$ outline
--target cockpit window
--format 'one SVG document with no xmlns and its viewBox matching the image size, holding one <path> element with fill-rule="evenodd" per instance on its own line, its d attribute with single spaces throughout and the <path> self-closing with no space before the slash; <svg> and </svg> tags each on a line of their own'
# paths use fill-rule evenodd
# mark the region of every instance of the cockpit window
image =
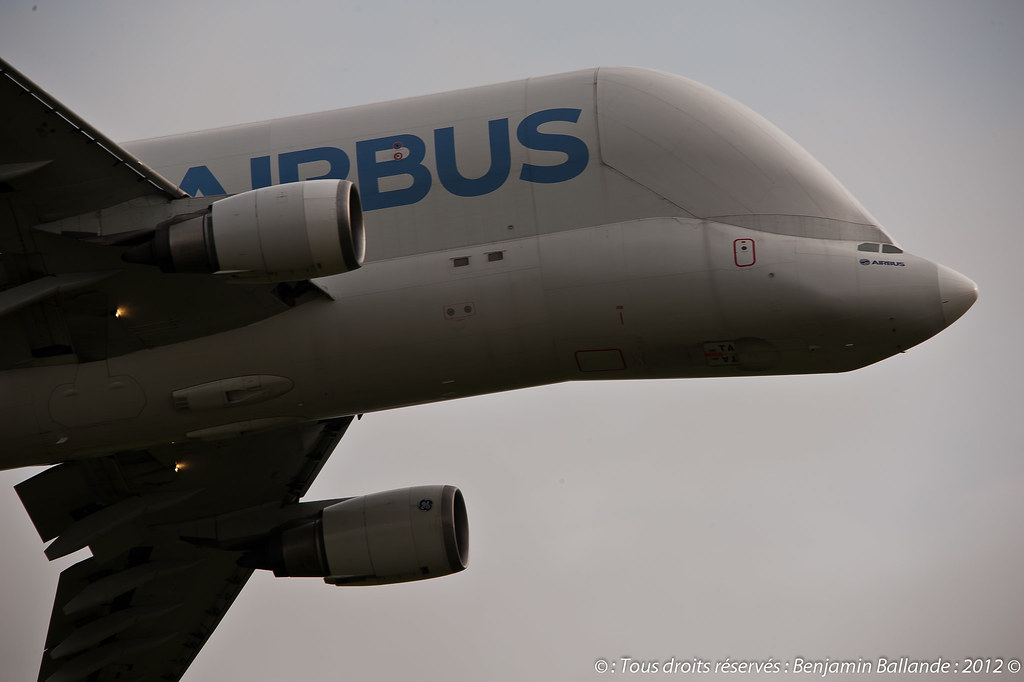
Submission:
<svg viewBox="0 0 1024 682">
<path fill-rule="evenodd" d="M 890 244 L 883 244 L 866 242 L 858 245 L 858 251 L 877 253 L 881 249 L 881 253 L 892 254 L 901 254 L 905 252 L 898 247 Z"/>
</svg>

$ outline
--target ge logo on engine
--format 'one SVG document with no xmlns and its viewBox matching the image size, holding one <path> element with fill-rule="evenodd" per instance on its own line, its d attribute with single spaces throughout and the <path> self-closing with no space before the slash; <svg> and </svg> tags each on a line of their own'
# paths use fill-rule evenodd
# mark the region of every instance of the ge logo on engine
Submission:
<svg viewBox="0 0 1024 682">
<path fill-rule="evenodd" d="M 433 505 L 433 501 L 429 499 L 422 499 L 419 503 L 418 508 L 422 511 L 429 511 Z"/>
</svg>

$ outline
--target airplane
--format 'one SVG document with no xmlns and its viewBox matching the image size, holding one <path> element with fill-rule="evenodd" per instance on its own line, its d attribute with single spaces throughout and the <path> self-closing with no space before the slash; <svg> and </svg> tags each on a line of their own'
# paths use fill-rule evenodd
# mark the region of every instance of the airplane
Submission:
<svg viewBox="0 0 1024 682">
<path fill-rule="evenodd" d="M 15 487 L 52 560 L 88 548 L 91 555 L 60 573 L 38 680 L 180 679 L 255 569 L 318 578 L 337 586 L 377 585 L 439 577 L 466 569 L 469 555 L 467 506 L 457 486 L 431 485 L 318 501 L 301 500 L 354 419 L 365 413 L 565 381 L 730 377 L 847 372 L 904 352 L 949 326 L 974 305 L 978 287 L 961 273 L 905 251 L 827 170 L 772 124 L 720 92 L 679 76 L 640 68 L 597 68 L 421 97 L 117 145 L 8 64 L 0 60 L 0 440 L 0 468 L 53 465 Z"/>
</svg>

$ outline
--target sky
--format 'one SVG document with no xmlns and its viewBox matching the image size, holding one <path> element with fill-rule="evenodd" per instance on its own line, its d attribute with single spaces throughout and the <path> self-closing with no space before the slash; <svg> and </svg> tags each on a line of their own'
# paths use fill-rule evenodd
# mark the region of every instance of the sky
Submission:
<svg viewBox="0 0 1024 682">
<path fill-rule="evenodd" d="M 453 483 L 463 490 L 471 518 L 471 562 L 466 572 L 433 581 L 371 588 L 333 588 L 317 580 L 255 575 L 184 678 L 187 682 L 393 680 L 600 680 L 597 660 L 621 661 L 853 659 L 1024 659 L 1024 467 L 1021 255 L 1024 251 L 1020 204 L 1024 177 L 1024 2 L 736 2 L 647 1 L 390 2 L 70 2 L 5 0 L 0 6 L 0 54 L 79 115 L 115 140 L 128 140 L 367 103 L 600 65 L 646 66 L 693 78 L 744 103 L 784 130 L 828 168 L 907 250 L 954 268 L 977 281 L 981 298 L 954 326 L 906 353 L 852 373 L 823 376 L 564 384 L 368 415 L 351 428 L 306 499 L 346 496 L 424 483 Z M 51 564 L 12 487 L 34 471 L 0 471 L 0 679 L 35 679 L 61 560 Z"/>
</svg>

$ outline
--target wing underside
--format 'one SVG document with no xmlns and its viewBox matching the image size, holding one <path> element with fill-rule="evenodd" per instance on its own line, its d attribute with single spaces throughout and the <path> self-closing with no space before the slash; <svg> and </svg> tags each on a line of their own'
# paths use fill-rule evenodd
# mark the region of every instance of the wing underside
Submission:
<svg viewBox="0 0 1024 682">
<path fill-rule="evenodd" d="M 54 539 L 45 552 L 52 559 L 88 546 L 94 555 L 66 569 L 60 576 L 38 680 L 42 682 L 103 681 L 144 679 L 179 680 L 216 627 L 253 570 L 238 565 L 243 551 L 210 544 L 189 535 L 188 529 L 227 524 L 253 514 L 283 518 L 305 492 L 352 421 L 352 416 L 323 422 L 301 425 L 221 442 L 173 445 L 59 464 L 18 485 L 17 491 L 44 541 Z"/>
<path fill-rule="evenodd" d="M 152 197 L 172 200 L 187 197 L 183 191 L 91 126 L 4 61 L 0 60 L 0 151 L 0 190 L 19 194 L 19 201 L 26 221 L 36 224 L 98 210 L 143 197 Z"/>
<path fill-rule="evenodd" d="M 323 297 L 323 292 L 307 281 L 266 285 L 228 283 L 211 275 L 167 274 L 152 266 L 125 263 L 120 256 L 125 250 L 148 237 L 159 223 L 207 207 L 215 198 L 194 199 L 96 129 L 5 62 L 0 59 L 0 370 L 44 363 L 93 361 L 232 329 L 274 315 L 306 301 Z"/>
</svg>

